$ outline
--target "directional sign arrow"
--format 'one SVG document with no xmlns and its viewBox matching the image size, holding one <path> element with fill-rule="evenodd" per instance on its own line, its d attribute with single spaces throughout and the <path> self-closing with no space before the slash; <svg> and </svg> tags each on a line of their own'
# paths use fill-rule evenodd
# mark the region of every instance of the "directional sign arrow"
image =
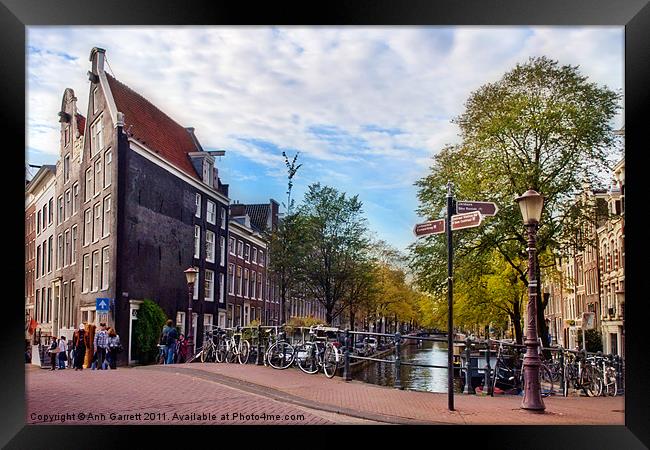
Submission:
<svg viewBox="0 0 650 450">
<path fill-rule="evenodd" d="M 445 232 L 445 219 L 439 219 L 437 220 L 429 221 L 424 223 L 416 224 L 413 230 L 414 234 L 419 237 L 431 234 L 439 234 Z"/>
<path fill-rule="evenodd" d="M 483 216 L 494 216 L 498 212 L 498 208 L 496 204 L 492 202 L 468 201 L 456 201 L 456 209 L 457 213 L 465 213 L 475 211 L 480 211 Z"/>
<path fill-rule="evenodd" d="M 457 214 L 452 217 L 451 230 L 457 230 L 467 228 L 476 227 L 480 225 L 482 221 L 482 214 L 478 211 L 467 212 L 469 213 Z"/>
</svg>

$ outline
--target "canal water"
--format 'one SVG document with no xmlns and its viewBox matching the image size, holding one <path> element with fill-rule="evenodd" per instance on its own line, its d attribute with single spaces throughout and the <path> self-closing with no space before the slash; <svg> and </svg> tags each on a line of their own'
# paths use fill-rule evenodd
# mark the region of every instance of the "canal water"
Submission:
<svg viewBox="0 0 650 450">
<path fill-rule="evenodd" d="M 443 393 L 447 393 L 447 369 L 406 366 L 402 365 L 401 370 L 401 381 L 403 389 Z M 447 365 L 447 344 L 443 342 L 423 341 L 421 346 L 411 345 L 402 346 L 401 361 L 406 362 L 445 366 Z M 353 374 L 353 379 L 383 386 L 394 386 L 394 364 L 374 362 Z M 381 359 L 392 359 L 392 355 L 386 355 Z"/>
</svg>

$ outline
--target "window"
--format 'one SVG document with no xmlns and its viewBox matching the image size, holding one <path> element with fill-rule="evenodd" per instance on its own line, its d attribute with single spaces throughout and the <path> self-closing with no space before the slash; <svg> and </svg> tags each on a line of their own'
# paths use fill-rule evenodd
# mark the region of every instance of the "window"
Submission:
<svg viewBox="0 0 650 450">
<path fill-rule="evenodd" d="M 210 302 L 214 301 L 214 272 L 211 270 L 205 270 L 205 287 L 204 300 Z"/>
<path fill-rule="evenodd" d="M 109 246 L 102 248 L 102 275 L 101 290 L 108 290 L 109 286 L 109 273 L 110 267 Z"/>
<path fill-rule="evenodd" d="M 82 284 L 82 292 L 85 293 L 89 291 L 90 285 L 91 274 L 90 263 L 90 254 L 84 254 L 83 257 L 83 261 Z"/>
<path fill-rule="evenodd" d="M 241 316 L 241 314 L 242 310 L 241 305 L 236 305 L 235 310 L 236 311 L 234 319 L 235 323 L 234 324 L 235 326 L 239 325 L 240 326 L 242 325 Z"/>
<path fill-rule="evenodd" d="M 42 314 L 42 308 L 40 304 L 41 300 L 40 298 L 40 294 L 41 290 L 37 288 L 36 292 L 35 301 L 35 319 L 40 323 L 42 322 L 42 318 L 40 314 L 41 312 Z"/>
<path fill-rule="evenodd" d="M 225 252 L 225 238 L 226 237 L 222 236 L 220 238 L 220 265 L 223 266 L 225 265 L 225 257 L 226 259 Z"/>
<path fill-rule="evenodd" d="M 261 249 L 259 252 L 258 258 L 258 262 L 260 266 L 264 266 L 265 262 L 264 257 L 264 253 Z"/>
<path fill-rule="evenodd" d="M 47 271 L 48 273 L 52 271 L 53 256 L 54 246 L 54 237 L 50 236 L 48 240 L 47 251 Z M 43 249 L 44 255 L 45 258 L 45 242 L 44 245 Z"/>
<path fill-rule="evenodd" d="M 233 255 L 235 255 L 235 239 L 231 237 L 230 239 L 229 237 L 229 253 Z"/>
<path fill-rule="evenodd" d="M 112 154 L 111 150 L 105 151 L 104 160 L 104 187 L 110 186 L 112 179 Z"/>
<path fill-rule="evenodd" d="M 63 203 L 63 196 L 59 196 L 57 200 L 57 224 L 61 224 L 63 221 L 64 214 L 63 213 L 64 204 Z"/>
<path fill-rule="evenodd" d="M 90 208 L 84 211 L 84 236 L 83 245 L 85 246 L 90 244 L 92 237 L 92 211 Z"/>
<path fill-rule="evenodd" d="M 102 237 L 107 237 L 110 233 L 110 223 L 111 201 L 111 196 L 106 196 L 103 201 L 103 208 L 102 231 Z"/>
<path fill-rule="evenodd" d="M 244 251 L 244 258 L 246 262 L 250 262 L 250 248 L 251 248 L 250 244 L 245 244 Z"/>
<path fill-rule="evenodd" d="M 41 228 L 41 222 L 42 212 L 40 209 L 37 214 L 37 235 L 40 234 Z"/>
<path fill-rule="evenodd" d="M 70 179 L 70 156 L 69 154 L 64 157 L 64 183 L 67 183 Z M 69 127 L 66 127 L 66 145 L 68 144 L 69 140 Z"/>
<path fill-rule="evenodd" d="M 93 183 L 93 170 L 92 168 L 88 168 L 85 173 L 85 187 L 84 200 L 85 202 L 89 201 L 92 197 Z"/>
<path fill-rule="evenodd" d="M 72 189 L 72 215 L 76 214 L 79 208 L 79 185 L 77 181 L 73 186 Z"/>
<path fill-rule="evenodd" d="M 257 249 L 258 248 L 254 247 L 252 249 L 252 263 L 257 264 Z"/>
<path fill-rule="evenodd" d="M 216 204 L 210 200 L 207 200 L 207 221 L 211 224 L 215 224 L 216 222 Z"/>
<path fill-rule="evenodd" d="M 234 274 L 234 266 L 233 264 L 229 264 L 228 269 L 229 289 L 228 291 L 230 295 L 234 294 L 234 287 L 235 283 Z"/>
<path fill-rule="evenodd" d="M 66 125 L 64 131 L 64 146 L 68 147 L 66 146 L 69 144 L 70 140 L 70 126 L 68 125 Z"/>
<path fill-rule="evenodd" d="M 104 116 L 100 115 L 90 128 L 91 132 L 91 158 L 95 156 L 98 152 L 102 150 L 104 146 L 103 133 L 104 130 L 103 117 Z"/>
<path fill-rule="evenodd" d="M 48 226 L 52 224 L 54 221 L 54 202 L 52 197 L 47 204 L 48 225 Z M 44 206 L 43 215 L 43 228 L 45 228 L 45 208 Z"/>
<path fill-rule="evenodd" d="M 75 264 L 77 259 L 77 247 L 78 233 L 78 229 L 77 225 L 74 225 L 71 230 L 71 264 Z"/>
<path fill-rule="evenodd" d="M 70 230 L 65 230 L 64 235 L 64 266 L 70 265 L 71 263 L 71 256 L 72 258 L 71 251 L 71 239 Z"/>
<path fill-rule="evenodd" d="M 99 159 L 95 162 L 95 166 L 94 189 L 94 195 L 97 195 L 102 189 L 102 163 L 101 159 Z"/>
<path fill-rule="evenodd" d="M 61 328 L 69 328 L 68 309 L 69 311 L 69 285 L 66 281 L 63 284 L 63 298 L 61 311 L 62 313 Z"/>
<path fill-rule="evenodd" d="M 195 282 L 193 286 L 193 299 L 197 300 L 199 297 L 199 292 L 200 276 L 200 272 L 196 274 L 196 278 Z"/>
<path fill-rule="evenodd" d="M 220 223 L 221 229 L 225 229 L 226 227 L 226 209 L 224 208 L 220 208 L 220 213 L 221 225 Z"/>
<path fill-rule="evenodd" d="M 249 269 L 244 269 L 243 286 L 243 296 L 247 298 L 248 298 L 249 294 Z"/>
<path fill-rule="evenodd" d="M 63 242 L 63 234 L 59 234 L 57 238 L 57 257 L 56 268 L 58 269 L 62 267 L 63 267 L 64 257 L 64 252 L 63 254 L 64 249 Z"/>
<path fill-rule="evenodd" d="M 219 285 L 220 291 L 219 300 L 222 304 L 224 301 L 224 292 L 225 294 L 224 278 L 225 278 L 223 273 L 220 273 L 219 276 Z"/>
<path fill-rule="evenodd" d="M 257 298 L 256 297 L 256 283 L 257 285 L 256 278 L 256 271 L 252 271 L 251 275 L 250 286 L 250 297 L 253 299 Z"/>
<path fill-rule="evenodd" d="M 240 266 L 236 266 L 236 295 L 241 297 L 242 293 L 242 269 Z"/>
<path fill-rule="evenodd" d="M 73 328 L 75 324 L 74 315 L 74 309 L 73 309 L 75 302 L 75 288 L 76 280 L 71 280 L 70 283 L 70 296 L 69 313 L 70 323 L 69 328 Z"/>
<path fill-rule="evenodd" d="M 206 230 L 206 241 L 205 245 L 206 249 L 206 261 L 214 263 L 215 249 L 215 233 L 209 230 Z"/>
<path fill-rule="evenodd" d="M 94 213 L 93 236 L 93 242 L 97 242 L 100 237 L 103 215 L 102 217 L 101 207 L 102 209 L 101 203 L 97 203 L 94 207 Z"/>
<path fill-rule="evenodd" d="M 65 219 L 67 219 L 71 216 L 72 210 L 72 192 L 69 188 L 65 193 L 65 205 L 64 209 L 65 213 L 64 212 Z"/>
<path fill-rule="evenodd" d="M 185 319 L 186 315 L 185 312 L 179 311 L 177 312 L 176 321 L 176 325 L 180 330 L 180 334 L 185 334 Z"/>
<path fill-rule="evenodd" d="M 203 317 L 203 322 L 204 330 L 212 330 L 213 324 L 213 315 L 211 314 L 204 314 Z"/>
<path fill-rule="evenodd" d="M 99 290 L 100 276 L 100 258 L 99 251 L 94 251 L 92 254 L 92 268 L 91 266 L 92 273 L 91 280 L 92 278 L 92 283 L 91 292 L 95 292 Z"/>
<path fill-rule="evenodd" d="M 36 250 L 36 278 L 38 279 L 40 276 L 41 270 L 41 246 L 39 245 Z M 45 242 L 42 244 L 45 245 Z"/>
<path fill-rule="evenodd" d="M 99 97 L 99 89 L 97 86 L 93 91 L 93 112 L 96 113 L 99 109 L 99 102 L 100 104 Z"/>
<path fill-rule="evenodd" d="M 197 193 L 196 192 L 195 203 L 196 208 L 195 212 L 195 216 L 199 218 L 201 217 L 201 195 Z"/>
<path fill-rule="evenodd" d="M 230 304 L 229 306 L 228 304 L 227 317 L 227 322 L 229 327 L 232 327 L 234 323 L 234 305 Z"/>
<path fill-rule="evenodd" d="M 262 284 L 262 273 L 260 272 L 258 272 L 257 277 L 257 282 L 258 286 L 257 289 L 258 299 L 261 300 L 262 300 L 263 295 Z"/>
<path fill-rule="evenodd" d="M 213 184 L 211 179 L 212 177 L 212 163 L 205 158 L 203 162 L 203 182 L 210 186 Z"/>
<path fill-rule="evenodd" d="M 200 238 L 201 230 L 200 226 L 196 225 L 195 227 L 194 240 L 194 258 L 199 258 L 200 256 Z"/>
<path fill-rule="evenodd" d="M 243 256 L 243 242 L 240 240 L 238 240 L 237 243 L 237 256 L 240 258 L 244 257 Z"/>
</svg>

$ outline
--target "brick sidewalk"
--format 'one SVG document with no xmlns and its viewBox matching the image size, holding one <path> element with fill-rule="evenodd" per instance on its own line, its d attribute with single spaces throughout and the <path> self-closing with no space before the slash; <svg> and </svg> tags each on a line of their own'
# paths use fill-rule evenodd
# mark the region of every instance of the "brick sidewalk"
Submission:
<svg viewBox="0 0 650 450">
<path fill-rule="evenodd" d="M 71 369 L 52 371 L 26 366 L 25 392 L 26 396 L 26 424 L 85 424 L 89 425 L 106 424 L 118 425 L 127 424 L 275 424 L 287 425 L 316 424 L 368 424 L 368 420 L 349 417 L 279 401 L 187 374 L 181 375 L 172 370 L 159 371 L 124 368 L 102 371 L 85 370 L 78 372 Z"/>
<path fill-rule="evenodd" d="M 447 394 L 398 390 L 354 381 L 346 383 L 339 378 L 327 379 L 323 374 L 307 375 L 293 368 L 282 371 L 263 366 L 231 364 L 194 363 L 177 365 L 136 367 L 134 371 L 152 373 L 173 373 L 190 375 L 198 379 L 210 380 L 294 404 L 383 422 L 400 423 L 557 425 L 624 425 L 624 398 L 620 397 L 549 397 L 544 399 L 546 410 L 544 414 L 531 413 L 520 409 L 522 397 L 516 396 L 485 397 L 481 396 L 455 394 L 455 412 L 447 411 Z"/>
</svg>

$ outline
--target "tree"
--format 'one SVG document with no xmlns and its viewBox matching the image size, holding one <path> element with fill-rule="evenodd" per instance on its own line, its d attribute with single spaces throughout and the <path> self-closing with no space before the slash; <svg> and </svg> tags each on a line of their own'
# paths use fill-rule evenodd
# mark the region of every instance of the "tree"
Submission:
<svg viewBox="0 0 650 450">
<path fill-rule="evenodd" d="M 154 361 L 157 357 L 158 351 L 159 338 L 163 327 L 167 319 L 165 312 L 158 304 L 151 300 L 145 299 L 139 308 L 137 313 L 138 319 L 135 323 L 134 332 L 136 346 L 139 356 L 140 362 L 145 363 Z"/>
<path fill-rule="evenodd" d="M 302 264 L 302 269 L 304 284 L 310 294 L 322 304 L 326 311 L 326 320 L 328 324 L 343 311 L 345 306 L 342 301 L 346 294 L 347 285 L 354 276 L 353 268 L 356 260 L 367 248 L 368 244 L 366 222 L 362 214 L 362 205 L 357 196 L 349 197 L 333 188 L 316 183 L 309 186 L 299 211 L 305 221 L 302 235 L 306 251 Z"/>
<path fill-rule="evenodd" d="M 447 181 L 453 181 L 457 198 L 493 201 L 499 205 L 499 214 L 479 227 L 458 233 L 454 236 L 455 261 L 497 251 L 512 268 L 523 285 L 527 286 L 527 269 L 526 238 L 521 216 L 513 198 L 532 188 L 545 196 L 545 205 L 537 239 L 538 261 L 538 282 L 543 268 L 553 264 L 550 251 L 565 252 L 576 245 L 584 245 L 588 236 L 576 232 L 578 224 L 594 222 L 593 206 L 584 203 L 575 204 L 575 194 L 581 190 L 585 181 L 596 185 L 597 174 L 609 168 L 611 149 L 616 141 L 611 122 L 619 107 L 620 94 L 590 82 L 580 74 L 577 67 L 558 63 L 545 57 L 538 57 L 518 65 L 496 82 L 487 84 L 471 94 L 465 105 L 465 111 L 453 121 L 460 127 L 462 144 L 448 146 L 436 155 L 429 175 L 418 181 L 419 214 L 433 218 L 444 205 Z M 414 260 L 412 264 L 420 276 L 419 284 L 435 292 L 447 277 L 442 274 L 439 246 L 434 238 L 419 242 L 413 249 Z M 541 336 L 546 339 L 548 332 L 543 319 L 546 305 L 538 284 L 538 326 Z M 425 266 L 434 268 L 427 273 Z M 434 259 L 436 266 L 428 265 Z"/>
<path fill-rule="evenodd" d="M 269 268 L 278 285 L 280 297 L 280 322 L 285 323 L 288 319 L 291 308 L 292 291 L 300 279 L 300 268 L 303 251 L 302 241 L 303 223 L 302 216 L 293 211 L 294 201 L 291 197 L 294 177 L 302 164 L 296 164 L 299 153 L 296 153 L 290 162 L 286 152 L 282 152 L 287 168 L 287 202 L 285 206 L 286 212 L 285 216 L 280 219 L 277 228 L 272 230 L 267 230 L 267 239 L 269 247 Z"/>
</svg>

